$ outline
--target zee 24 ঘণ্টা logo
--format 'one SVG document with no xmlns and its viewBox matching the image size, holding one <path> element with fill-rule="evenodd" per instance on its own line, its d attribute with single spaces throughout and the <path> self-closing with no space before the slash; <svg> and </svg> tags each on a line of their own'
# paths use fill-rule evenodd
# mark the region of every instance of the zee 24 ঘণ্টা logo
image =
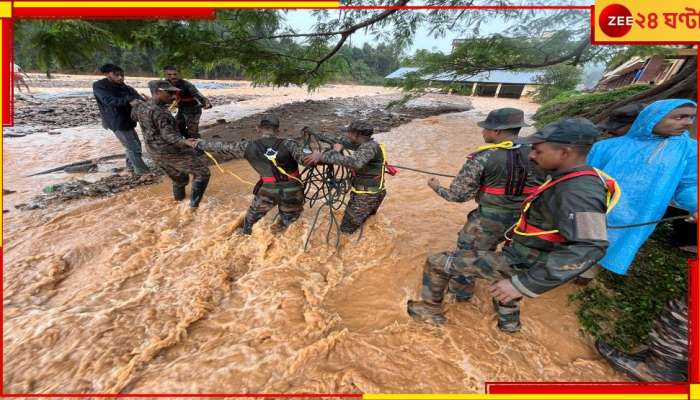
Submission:
<svg viewBox="0 0 700 400">
<path fill-rule="evenodd" d="M 624 36 L 629 33 L 634 26 L 643 30 L 654 30 L 659 28 L 662 24 L 670 28 L 684 27 L 691 30 L 698 29 L 698 35 L 700 38 L 700 11 L 692 7 L 684 7 L 682 11 L 678 12 L 638 12 L 633 15 L 631 11 L 625 6 L 620 4 L 610 4 L 603 9 L 599 15 L 598 22 L 601 30 L 610 37 L 619 38 Z"/>
</svg>

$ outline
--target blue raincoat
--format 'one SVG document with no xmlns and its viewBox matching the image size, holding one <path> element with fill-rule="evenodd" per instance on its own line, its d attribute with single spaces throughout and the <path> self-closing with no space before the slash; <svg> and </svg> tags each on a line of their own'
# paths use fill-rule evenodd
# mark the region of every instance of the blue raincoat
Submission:
<svg viewBox="0 0 700 400">
<path fill-rule="evenodd" d="M 625 136 L 604 140 L 595 144 L 588 156 L 588 164 L 606 172 L 618 182 L 622 193 L 619 203 L 608 215 L 608 225 L 613 226 L 639 223 L 661 219 L 670 204 L 693 213 L 697 210 L 697 141 L 689 137 L 687 131 L 679 136 L 662 137 L 652 133 L 653 128 L 670 112 L 679 106 L 686 105 L 695 106 L 694 101 L 679 99 L 670 99 L 654 102 L 643 109 Z M 639 249 L 652 233 L 656 225 L 648 225 L 640 227 L 608 230 L 609 247 L 604 258 L 598 262 L 609 271 L 625 275 Z"/>
</svg>

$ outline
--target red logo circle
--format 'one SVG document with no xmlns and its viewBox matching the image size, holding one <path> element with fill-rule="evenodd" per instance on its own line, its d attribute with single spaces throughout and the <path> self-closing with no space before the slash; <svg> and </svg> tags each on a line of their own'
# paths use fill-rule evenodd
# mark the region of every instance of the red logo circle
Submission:
<svg viewBox="0 0 700 400">
<path fill-rule="evenodd" d="M 616 4 L 611 4 L 603 9 L 599 16 L 599 23 L 600 27 L 605 34 L 611 37 L 621 37 L 628 33 L 631 29 L 633 21 L 631 12 L 624 5 Z"/>
</svg>

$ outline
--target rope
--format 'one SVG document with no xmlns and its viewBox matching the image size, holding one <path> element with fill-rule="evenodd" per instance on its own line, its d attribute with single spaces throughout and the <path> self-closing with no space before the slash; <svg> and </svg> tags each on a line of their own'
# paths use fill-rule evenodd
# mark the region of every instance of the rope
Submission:
<svg viewBox="0 0 700 400">
<path fill-rule="evenodd" d="M 334 213 L 346 204 L 345 199 L 351 188 L 352 175 L 350 169 L 338 165 L 320 164 L 304 169 L 301 175 L 301 180 L 304 186 L 304 195 L 311 209 L 319 202 L 320 206 L 316 212 L 304 245 L 304 251 L 307 251 L 311 236 L 315 231 L 321 212 L 327 210 L 329 217 L 329 225 L 326 234 L 326 243 L 330 242 L 333 230 L 335 228 L 336 239 L 335 243 L 336 249 L 340 245 L 340 225 Z M 321 138 L 309 130 L 304 132 L 304 142 L 303 149 L 308 150 L 322 150 Z"/>
<path fill-rule="evenodd" d="M 223 173 L 227 173 L 244 183 L 251 186 L 255 186 L 256 185 L 244 179 L 232 172 L 228 170 L 223 168 L 214 157 L 213 155 L 206 151 L 204 151 L 204 154 L 213 161 L 215 165 L 219 170 L 219 171 Z"/>
<path fill-rule="evenodd" d="M 388 165 L 395 168 L 400 169 L 408 170 L 425 174 L 438 176 L 451 178 L 455 178 L 457 176 L 453 175 L 450 175 L 433 172 L 414 168 L 410 167 L 401 166 L 391 164 L 393 165 Z"/>
<path fill-rule="evenodd" d="M 633 224 L 614 226 L 607 226 L 608 229 L 622 229 L 642 226 L 656 224 L 669 221 L 683 219 L 689 219 L 689 214 L 684 216 L 679 216 L 669 217 L 653 221 L 646 222 Z"/>
</svg>

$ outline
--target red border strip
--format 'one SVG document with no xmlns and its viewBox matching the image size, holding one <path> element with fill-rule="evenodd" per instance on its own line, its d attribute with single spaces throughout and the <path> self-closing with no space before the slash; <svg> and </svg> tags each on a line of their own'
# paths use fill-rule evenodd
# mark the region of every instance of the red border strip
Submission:
<svg viewBox="0 0 700 400">
<path fill-rule="evenodd" d="M 685 394 L 689 393 L 688 384 L 684 383 L 624 383 L 594 382 L 580 383 L 558 382 L 548 383 L 487 383 L 486 387 L 487 393 L 492 394 L 628 394 L 632 395 L 641 394 Z"/>
<path fill-rule="evenodd" d="M 36 18 L 59 19 L 73 18 L 88 19 L 102 18 L 107 19 L 174 19 L 178 18 L 195 20 L 202 19 L 215 19 L 215 10 L 212 8 L 140 8 L 107 8 L 91 7 L 79 8 L 53 7 L 51 8 L 13 8 L 13 16 L 20 18 Z"/>
</svg>

